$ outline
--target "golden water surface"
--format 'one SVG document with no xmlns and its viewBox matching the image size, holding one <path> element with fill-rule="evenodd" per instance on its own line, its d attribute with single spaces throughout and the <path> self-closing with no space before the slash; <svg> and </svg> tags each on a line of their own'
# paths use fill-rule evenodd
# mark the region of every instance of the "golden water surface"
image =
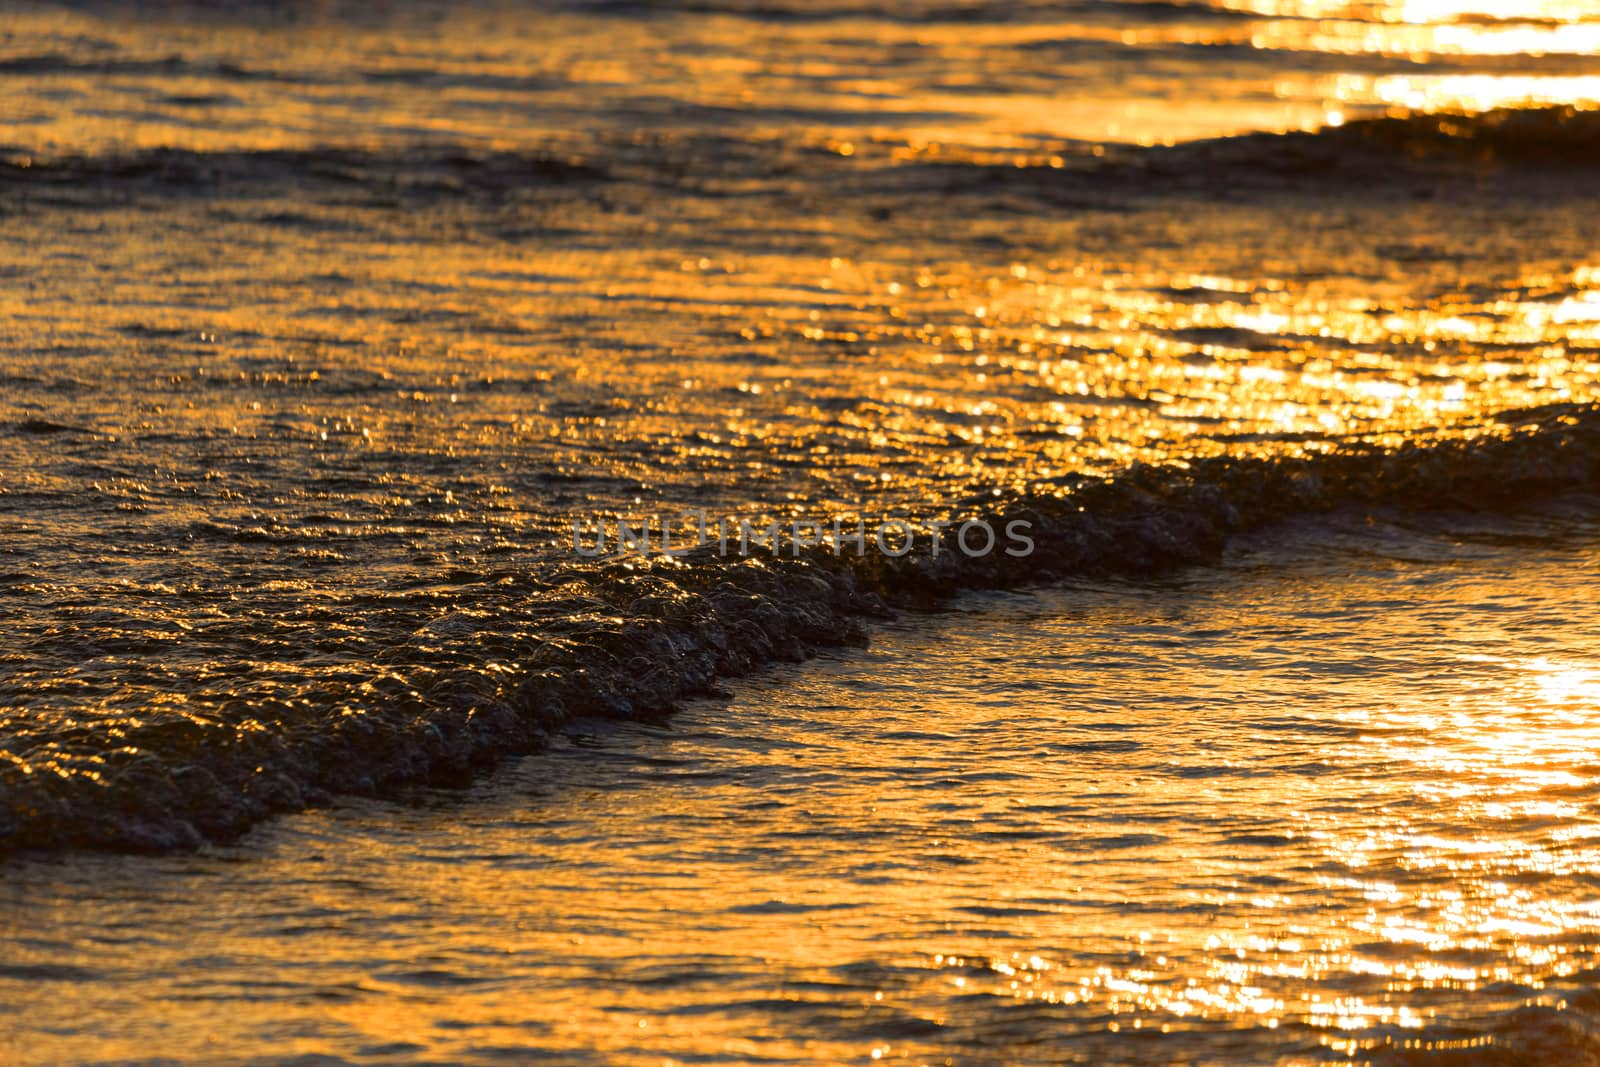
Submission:
<svg viewBox="0 0 1600 1067">
<path fill-rule="evenodd" d="M 605 653 L 721 581 L 716 560 L 614 583 L 570 551 L 571 521 L 694 508 L 751 517 L 897 514 L 920 523 L 1150 465 L 1497 438 L 1508 410 L 1600 402 L 1599 20 L 1583 2 L 1226 0 L 1213 3 L 464 4 L 10 4 L 0 18 L 0 844 L 32 830 L 119 849 L 195 844 L 210 829 L 423 775 L 457 717 L 503 706 L 553 662 L 647 690 L 654 665 Z M 240 844 L 167 859 L 1 860 L 0 1051 L 21 1062 L 520 1062 L 531 1047 L 559 1062 L 1273 1062 L 1439 1050 L 1584 1062 L 1594 921 L 1592 527 L 1568 514 L 1416 527 L 1330 527 L 1170 585 L 1083 588 L 985 601 L 891 632 L 870 651 L 761 681 L 668 727 L 597 727 L 462 797 L 330 809 L 268 826 Z"/>
</svg>

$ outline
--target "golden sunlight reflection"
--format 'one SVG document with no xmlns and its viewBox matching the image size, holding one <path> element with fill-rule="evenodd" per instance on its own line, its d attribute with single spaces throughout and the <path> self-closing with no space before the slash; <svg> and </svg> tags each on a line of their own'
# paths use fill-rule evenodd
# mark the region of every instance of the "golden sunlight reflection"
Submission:
<svg viewBox="0 0 1600 1067">
<path fill-rule="evenodd" d="M 1589 2 L 1239 0 L 1167 4 L 680 4 L 418 3 L 342 15 L 339 4 L 204 5 L 206 16 L 28 5 L 0 30 L 1 471 L 0 840 L 159 852 L 6 865 L 0 888 L 0 1029 L 36 1063 L 133 1060 L 176 1029 L 196 1063 L 288 1056 L 494 1064 L 536 1047 L 565 1062 L 988 1062 L 1004 1047 L 1105 1064 L 1130 1047 L 1196 1066 L 1492 1051 L 1588 1039 L 1600 962 L 1600 641 L 1593 601 L 1600 529 L 1565 488 L 1590 484 L 1600 378 L 1600 224 L 1588 113 L 1467 114 L 1526 105 L 1600 106 L 1600 20 Z M 1003 507 L 1049 514 L 1060 565 L 861 559 L 588 558 L 570 540 L 576 523 L 697 511 L 752 521 L 904 516 L 918 531 Z M 888 618 L 882 607 L 1025 578 L 1108 573 L 1139 578 L 964 598 L 945 611 Z M 660 716 L 731 671 L 755 675 L 736 693 Z M 484 779 L 489 763 L 549 742 L 550 751 Z M 1537 504 L 1511 515 L 1479 510 L 1488 492 Z M 787 667 L 863 631 L 874 643 Z"/>
<path fill-rule="evenodd" d="M 1600 22 L 1553 24 L 1541 22 L 1508 26 L 1490 23 L 1432 25 L 1386 24 L 1323 21 L 1307 24 L 1288 21 L 1265 24 L 1252 30 L 1248 39 L 1256 49 L 1278 49 L 1339 55 L 1378 55 L 1413 57 L 1420 60 L 1430 57 L 1554 56 L 1594 57 L 1600 54 Z"/>
<path fill-rule="evenodd" d="M 1332 80 L 1327 90 L 1331 99 L 1347 104 L 1378 102 L 1407 111 L 1443 111 L 1476 112 L 1499 108 L 1571 105 L 1591 108 L 1600 106 L 1600 76 L 1470 75 L 1341 75 Z"/>
<path fill-rule="evenodd" d="M 1215 0 L 1215 5 L 1230 10 L 1263 15 L 1313 19 L 1355 19 L 1383 23 L 1431 23 L 1497 21 L 1528 22 L 1579 22 L 1593 17 L 1595 11 L 1586 0 Z"/>
<path fill-rule="evenodd" d="M 63 40 L 100 40 L 125 58 L 103 79 L 91 59 L 66 57 L 46 79 L 18 81 L 6 143 L 44 156 L 85 148 L 285 149 L 340 142 L 403 145 L 421 140 L 503 148 L 556 143 L 568 152 L 656 121 L 661 107 L 729 114 L 753 131 L 772 133 L 789 126 L 828 136 L 846 158 L 865 136 L 886 134 L 973 147 L 1073 138 L 1155 144 L 1266 129 L 1307 128 L 1397 109 L 1473 110 L 1542 104 L 1599 105 L 1600 23 L 1585 4 L 1437 0 L 1360 4 L 1327 0 L 1228 0 L 1244 20 L 1206 19 L 1201 4 L 1170 17 L 1116 23 L 1068 12 L 997 21 L 856 19 L 844 37 L 826 20 L 662 18 L 649 23 L 570 10 L 469 7 L 441 23 L 423 21 L 429 44 L 415 56 L 396 43 L 395 33 L 422 32 L 397 11 L 398 31 L 378 20 L 321 32 L 266 21 L 245 34 L 153 16 L 141 26 L 109 25 L 85 13 L 26 11 L 16 16 L 16 39 L 28 64 Z M 604 55 L 579 42 L 606 39 Z M 1241 69 L 1234 49 L 1256 54 Z"/>
<path fill-rule="evenodd" d="M 73 899 L 94 892 L 99 909 L 177 908 L 184 926 L 140 943 L 95 945 L 95 965 L 156 969 L 151 996 L 202 969 L 214 996 L 261 975 L 232 962 L 294 957 L 276 980 L 320 995 L 234 1002 L 218 1051 L 255 1027 L 319 1020 L 292 1049 L 309 1056 L 352 1045 L 407 1044 L 454 1063 L 516 1045 L 583 1051 L 626 1065 L 692 1058 L 935 1061 L 1018 1040 L 1113 1062 L 1131 1034 L 1193 1062 L 1235 1063 L 1241 1047 L 1314 1054 L 1506 1048 L 1545 1033 L 1600 960 L 1600 826 L 1593 818 L 1600 666 L 1583 571 L 1598 561 L 1593 521 L 1528 548 L 1526 520 L 1475 530 L 1387 525 L 1354 548 L 1335 525 L 1268 570 L 1249 560 L 1184 580 L 1181 606 L 1160 590 L 1114 584 L 991 599 L 941 623 L 891 628 L 870 650 L 743 686 L 735 699 L 693 706 L 671 731 L 649 726 L 571 742 L 466 801 L 410 810 L 363 807 L 299 817 L 251 847 L 251 879 L 231 856 L 189 858 L 130 882 L 131 904 L 55 865 L 25 868 L 9 881 L 21 893 L 63 902 L 46 922 L 12 901 L 8 920 L 33 924 L 20 963 L 41 962 L 91 914 Z M 125 1049 L 107 1013 L 130 1008 L 100 993 L 74 1001 L 107 1058 Z M 322 858 L 338 842 L 341 878 L 319 877 L 291 899 L 273 889 Z M 178 874 L 212 880 L 206 893 L 168 896 Z M 1536 624 L 1556 613 L 1585 621 L 1553 634 Z"/>
</svg>

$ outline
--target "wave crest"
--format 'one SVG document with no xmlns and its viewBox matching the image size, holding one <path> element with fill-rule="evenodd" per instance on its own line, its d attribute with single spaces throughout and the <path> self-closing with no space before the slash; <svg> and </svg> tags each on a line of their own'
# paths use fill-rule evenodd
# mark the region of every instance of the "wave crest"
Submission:
<svg viewBox="0 0 1600 1067">
<path fill-rule="evenodd" d="M 822 549 L 800 558 L 721 559 L 706 552 L 680 560 L 625 559 L 497 582 L 477 610 L 457 610 L 421 628 L 369 677 L 346 678 L 316 705 L 276 706 L 256 695 L 244 716 L 218 707 L 125 724 L 121 748 L 85 755 L 41 735 L 0 750 L 0 852 L 25 848 L 167 849 L 235 835 L 267 815 L 319 803 L 335 793 L 386 793 L 411 783 L 458 783 L 504 758 L 532 751 L 566 722 L 579 715 L 642 717 L 667 713 L 676 702 L 775 660 L 797 660 L 822 647 L 861 640 L 863 622 L 892 608 L 937 603 L 963 589 L 1000 587 L 1073 576 L 1154 574 L 1216 558 L 1232 537 L 1291 517 L 1354 507 L 1421 509 L 1516 507 L 1551 493 L 1600 488 L 1600 407 L 1562 406 L 1505 415 L 1494 430 L 1426 445 L 1356 444 L 1321 453 L 1279 458 L 1213 458 L 1186 465 L 1134 467 L 1111 479 L 1085 478 L 1049 494 L 998 499 L 984 518 L 998 527 L 1016 519 L 1030 522 L 1036 551 L 1026 558 L 922 550 L 902 558 L 835 556 Z"/>
</svg>

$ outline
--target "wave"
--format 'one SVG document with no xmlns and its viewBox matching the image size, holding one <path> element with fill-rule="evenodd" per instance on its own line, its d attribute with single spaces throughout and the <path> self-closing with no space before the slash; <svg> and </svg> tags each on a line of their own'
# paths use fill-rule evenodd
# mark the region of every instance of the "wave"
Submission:
<svg viewBox="0 0 1600 1067">
<path fill-rule="evenodd" d="M 970 177 L 1040 182 L 1059 188 L 1115 187 L 1124 193 L 1163 189 L 1177 183 L 1234 187 L 1241 181 L 1304 187 L 1326 178 L 1345 191 L 1350 177 L 1359 177 L 1371 187 L 1399 186 L 1416 177 L 1477 176 L 1486 168 L 1586 176 L 1600 165 L 1600 112 L 1569 107 L 1500 109 L 1474 114 L 1442 112 L 1362 119 L 1307 131 L 1263 132 L 1150 147 L 1082 144 L 1065 145 L 1056 157 L 988 164 L 959 161 L 922 165 L 951 175 L 960 170 Z"/>
<path fill-rule="evenodd" d="M 1508 986 L 1482 991 L 1476 996 L 1488 1001 L 1504 999 L 1504 993 L 1521 993 L 1528 1002 L 1520 1007 L 1488 1012 L 1471 1022 L 1454 1024 L 1432 1023 L 1420 1028 L 1386 1027 L 1360 1038 L 1361 1058 L 1377 1067 L 1407 1067 L 1412 1064 L 1444 1062 L 1461 1067 L 1497 1067 L 1512 1063 L 1535 1063 L 1558 1067 L 1589 1067 L 1600 1062 L 1600 993 L 1589 983 L 1595 975 L 1590 972 L 1554 979 L 1542 989 Z"/>
<path fill-rule="evenodd" d="M 1153 157 L 1172 156 L 1190 165 L 1212 161 L 1234 167 L 1247 166 L 1338 171 L 1366 168 L 1375 157 L 1386 161 L 1423 160 L 1591 170 L 1600 165 L 1600 111 L 1563 107 L 1523 109 L 1507 108 L 1474 114 L 1434 113 L 1366 119 L 1306 132 L 1248 135 L 1154 150 Z"/>
<path fill-rule="evenodd" d="M 368 673 L 349 670 L 317 699 L 257 699 L 241 714 L 218 706 L 119 725 L 119 747 L 80 758 L 42 730 L 0 752 L 0 850 L 82 848 L 161 851 L 234 836 L 265 817 L 326 801 L 336 793 L 385 794 L 415 783 L 457 784 L 504 759 L 536 750 L 570 719 L 594 715 L 635 718 L 666 714 L 678 702 L 773 661 L 796 661 L 824 647 L 861 641 L 867 621 L 893 610 L 937 604 L 964 589 L 996 588 L 1083 576 L 1150 576 L 1217 558 L 1231 538 L 1288 518 L 1354 508 L 1435 509 L 1518 508 L 1549 494 L 1600 489 L 1600 406 L 1557 406 L 1505 414 L 1491 426 L 1434 443 L 1397 446 L 1359 440 L 1293 457 L 1209 459 L 1167 466 L 1134 466 L 1111 478 L 1080 476 L 1044 492 L 961 505 L 1000 530 L 1013 521 L 1028 522 L 1035 549 L 1028 557 L 957 552 L 952 529 L 937 553 L 926 542 L 904 557 L 836 555 L 816 547 L 793 559 L 760 551 L 748 558 L 720 557 L 707 547 L 680 559 L 641 557 L 554 565 L 542 574 L 503 575 L 477 611 L 469 604 L 422 627 Z M 544 621 L 537 632 L 508 622 L 535 617 Z"/>
<path fill-rule="evenodd" d="M 1499 110 L 1477 114 L 1434 113 L 1358 120 L 1308 131 L 1249 134 L 1153 147 L 1075 142 L 1007 158 L 947 151 L 939 157 L 882 168 L 856 178 L 856 188 L 883 218 L 895 214 L 920 197 L 973 197 L 983 202 L 986 209 L 1021 214 L 1050 211 L 1124 211 L 1176 197 L 1204 202 L 1237 200 L 1241 196 L 1345 198 L 1357 187 L 1370 196 L 1471 199 L 1487 193 L 1500 200 L 1570 201 L 1590 198 L 1600 160 L 1600 112 L 1565 107 Z M 840 188 L 850 179 L 834 177 Z"/>
<path fill-rule="evenodd" d="M 105 155 L 40 158 L 0 146 L 0 202 L 69 197 L 75 203 L 120 202 L 129 189 L 154 196 L 323 192 L 334 198 L 360 189 L 382 202 L 456 196 L 497 202 L 530 190 L 566 189 L 590 196 L 602 182 L 647 186 L 652 195 L 718 195 L 719 189 L 787 197 L 814 185 L 824 192 L 897 197 L 912 207 L 919 196 L 1021 194 L 1035 206 L 1108 207 L 1175 191 L 1204 196 L 1230 196 L 1239 190 L 1347 193 L 1353 180 L 1370 190 L 1404 190 L 1458 178 L 1476 183 L 1490 168 L 1511 177 L 1496 192 L 1540 197 L 1557 185 L 1586 196 L 1600 159 L 1600 112 L 1566 107 L 1365 119 L 1305 132 L 1260 133 L 1156 147 L 1060 142 L 1025 156 L 997 157 L 953 148 L 934 159 L 896 160 L 886 146 L 866 146 L 852 159 L 788 136 L 759 132 L 663 132 L 646 138 L 614 137 L 576 147 L 490 151 L 452 144 L 206 151 L 169 148 Z"/>
<path fill-rule="evenodd" d="M 420 146 L 389 150 L 342 148 L 205 151 L 165 148 L 130 153 L 37 160 L 18 150 L 0 154 L 0 189 L 87 188 L 136 184 L 161 189 L 193 192 L 226 188 L 243 191 L 257 185 L 278 190 L 287 185 L 326 184 L 346 188 L 357 186 L 397 193 L 483 193 L 546 185 L 605 181 L 610 177 L 604 169 L 582 160 L 546 152 L 477 151 L 447 146 Z"/>
<path fill-rule="evenodd" d="M 835 0 L 822 4 L 804 0 L 569 0 L 568 8 L 587 13 L 633 17 L 670 14 L 711 14 L 769 21 L 823 22 L 868 19 L 917 25 L 954 24 L 1001 24 L 1070 19 L 1112 20 L 1120 24 L 1136 20 L 1155 22 L 1245 22 L 1250 14 L 1191 0 L 1031 0 L 937 0 L 888 6 L 868 0 Z M 1289 21 L 1294 16 L 1276 16 Z"/>
</svg>

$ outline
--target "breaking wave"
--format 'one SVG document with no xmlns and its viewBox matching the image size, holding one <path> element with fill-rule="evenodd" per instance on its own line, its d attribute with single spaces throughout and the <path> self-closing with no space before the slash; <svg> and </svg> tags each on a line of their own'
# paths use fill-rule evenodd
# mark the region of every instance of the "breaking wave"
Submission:
<svg viewBox="0 0 1600 1067">
<path fill-rule="evenodd" d="M 668 712 L 676 702 L 773 661 L 801 659 L 821 647 L 862 640 L 864 622 L 895 609 L 940 603 L 959 591 L 1096 575 L 1148 576 L 1216 558 L 1232 537 L 1286 518 L 1353 508 L 1438 509 L 1517 508 L 1546 495 L 1600 488 L 1600 408 L 1564 405 L 1502 415 L 1495 427 L 1431 444 L 1394 445 L 1358 441 L 1290 458 L 1213 458 L 1164 466 L 1135 466 L 1111 478 L 1080 476 L 1052 493 L 994 498 L 980 513 L 998 527 L 1018 519 L 1030 523 L 1036 551 L 1024 558 L 919 550 L 901 558 L 811 550 L 800 558 L 724 558 L 705 548 L 683 559 L 621 558 L 592 564 L 577 558 L 537 574 L 506 574 L 488 586 L 480 604 L 468 602 L 416 631 L 370 677 L 347 673 L 319 702 L 256 696 L 244 715 L 219 707 L 120 723 L 118 748 L 76 754 L 72 730 L 37 735 L 0 753 L 0 850 L 73 847 L 168 849 L 233 836 L 267 815 L 321 802 L 335 793 L 387 793 L 411 783 L 457 783 L 505 758 L 529 752 L 576 716 L 648 717 Z"/>
<path fill-rule="evenodd" d="M 1600 164 L 1600 112 L 1566 107 L 1530 109 L 1499 109 L 1476 114 L 1433 113 L 1359 120 L 1314 131 L 1283 134 L 1255 134 L 1196 144 L 1156 152 L 1184 157 L 1193 156 L 1239 166 L 1257 166 L 1295 169 L 1322 168 L 1339 171 L 1362 167 L 1372 157 L 1512 166 L 1530 165 L 1591 169 Z"/>
</svg>

